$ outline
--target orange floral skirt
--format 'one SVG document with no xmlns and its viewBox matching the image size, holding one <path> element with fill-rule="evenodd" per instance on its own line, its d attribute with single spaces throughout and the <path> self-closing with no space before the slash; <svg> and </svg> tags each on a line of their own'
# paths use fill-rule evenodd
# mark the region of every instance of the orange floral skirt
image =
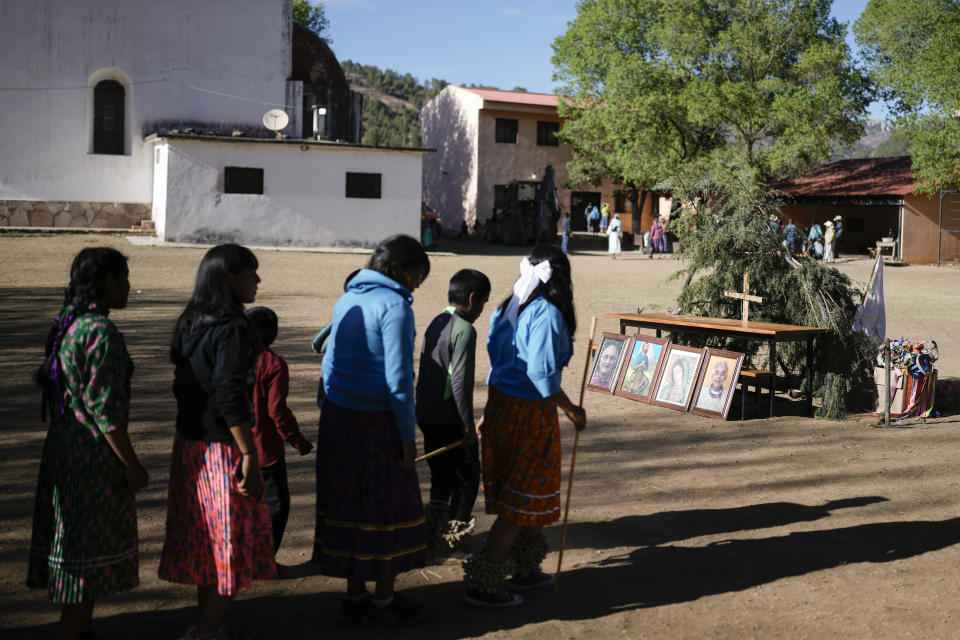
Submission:
<svg viewBox="0 0 960 640">
<path fill-rule="evenodd" d="M 557 521 L 560 516 L 561 464 L 561 441 L 556 407 L 550 402 L 526 400 L 508 395 L 490 386 L 482 428 L 482 442 L 483 483 L 486 512 L 523 527 L 541 527 Z"/>
</svg>

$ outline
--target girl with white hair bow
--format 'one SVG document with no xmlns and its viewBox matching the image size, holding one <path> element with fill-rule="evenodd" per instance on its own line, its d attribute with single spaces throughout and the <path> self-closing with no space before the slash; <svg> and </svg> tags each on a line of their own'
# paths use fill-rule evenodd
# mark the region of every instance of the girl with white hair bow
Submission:
<svg viewBox="0 0 960 640">
<path fill-rule="evenodd" d="M 484 493 L 486 512 L 497 515 L 482 553 L 469 556 L 464 563 L 465 578 L 472 585 L 464 597 L 467 603 L 477 606 L 498 607 L 520 605 L 524 600 L 517 592 L 554 583 L 555 577 L 540 570 L 548 548 L 541 528 L 560 519 L 561 459 L 558 408 L 562 410 L 579 431 L 587 425 L 584 409 L 574 405 L 561 388 L 562 370 L 570 360 L 576 326 L 569 261 L 557 246 L 540 243 L 521 264 L 521 274 L 510 297 L 504 300 L 492 316 L 487 345 L 492 369 L 488 377 L 489 395 L 481 428 Z"/>
</svg>

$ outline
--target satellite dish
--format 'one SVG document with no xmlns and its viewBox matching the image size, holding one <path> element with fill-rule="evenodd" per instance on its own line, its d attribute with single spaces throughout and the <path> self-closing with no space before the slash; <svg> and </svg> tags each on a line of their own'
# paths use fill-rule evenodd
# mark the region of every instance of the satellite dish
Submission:
<svg viewBox="0 0 960 640">
<path fill-rule="evenodd" d="M 263 116 L 262 121 L 266 128 L 275 132 L 278 140 L 282 138 L 282 136 L 279 132 L 289 124 L 289 117 L 286 112 L 278 108 L 267 111 Z"/>
</svg>

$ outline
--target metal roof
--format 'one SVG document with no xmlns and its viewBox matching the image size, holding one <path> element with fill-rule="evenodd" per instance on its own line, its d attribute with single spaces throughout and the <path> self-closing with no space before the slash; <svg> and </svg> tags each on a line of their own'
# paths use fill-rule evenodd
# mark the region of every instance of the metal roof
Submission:
<svg viewBox="0 0 960 640">
<path fill-rule="evenodd" d="M 912 161 L 911 156 L 898 156 L 894 157 L 870 158 L 842 160 L 819 167 L 799 177 L 771 182 L 769 186 L 790 196 L 799 197 L 838 197 L 895 195 L 900 196 L 912 193 L 914 189 L 915 179 L 911 169 Z"/>
</svg>

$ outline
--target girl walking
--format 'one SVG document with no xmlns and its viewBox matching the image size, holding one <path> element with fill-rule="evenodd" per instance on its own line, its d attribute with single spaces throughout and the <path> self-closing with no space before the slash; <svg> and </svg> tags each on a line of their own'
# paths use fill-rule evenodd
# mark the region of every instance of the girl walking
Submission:
<svg viewBox="0 0 960 640">
<path fill-rule="evenodd" d="M 138 585 L 138 542 L 134 493 L 147 485 L 148 475 L 135 454 L 127 434 L 132 366 L 122 335 L 108 318 L 109 310 L 126 308 L 130 286 L 126 256 L 111 248 L 87 248 L 78 253 L 73 262 L 63 307 L 48 333 L 45 363 L 37 370 L 36 379 L 43 391 L 42 415 L 50 414 L 50 425 L 44 445 L 37 488 L 27 586 L 47 589 L 50 600 L 63 604 L 58 639 L 95 638 L 91 626 L 95 600 Z"/>
<path fill-rule="evenodd" d="M 258 347 L 242 306 L 256 300 L 258 261 L 249 249 L 232 243 L 211 248 L 200 263 L 191 299 L 176 322 L 169 356 L 175 366 L 174 393 L 177 400 L 176 431 L 172 454 L 167 508 L 166 535 L 158 572 L 160 579 L 197 586 L 198 617 L 182 639 L 214 638 L 226 640 L 235 636 L 222 623 L 232 598 L 255 579 L 270 579 L 276 576 L 270 517 L 262 493 L 260 466 L 250 424 L 251 385 Z"/>
<path fill-rule="evenodd" d="M 424 566 L 427 535 L 417 475 L 413 467 L 416 454 L 413 356 L 415 332 L 411 293 L 426 279 L 431 265 L 421 245 L 411 237 L 396 234 L 380 243 L 366 266 L 350 279 L 345 293 L 335 305 L 329 343 L 323 361 L 324 402 L 320 414 L 316 467 L 317 505 L 313 562 L 320 565 L 322 574 L 347 579 L 347 589 L 338 620 L 342 624 L 356 624 L 366 616 L 393 625 L 419 623 L 425 616 L 424 607 L 393 591 L 396 574 Z M 372 598 L 366 589 L 367 580 L 376 584 Z"/>
<path fill-rule="evenodd" d="M 521 275 L 514 287 L 514 291 L 493 314 L 487 344 L 492 369 L 488 377 L 489 393 L 481 430 L 484 497 L 487 513 L 497 514 L 483 553 L 470 556 L 464 563 L 465 580 L 472 586 L 465 595 L 465 601 L 474 606 L 495 607 L 520 605 L 524 598 L 515 592 L 552 584 L 556 578 L 540 569 L 548 549 L 541 531 L 544 526 L 560 519 L 561 458 L 558 407 L 580 431 L 586 426 L 586 413 L 571 402 L 561 387 L 561 373 L 572 355 L 572 340 L 576 327 L 570 265 L 565 253 L 551 244 L 539 244 L 521 264 Z"/>
</svg>

